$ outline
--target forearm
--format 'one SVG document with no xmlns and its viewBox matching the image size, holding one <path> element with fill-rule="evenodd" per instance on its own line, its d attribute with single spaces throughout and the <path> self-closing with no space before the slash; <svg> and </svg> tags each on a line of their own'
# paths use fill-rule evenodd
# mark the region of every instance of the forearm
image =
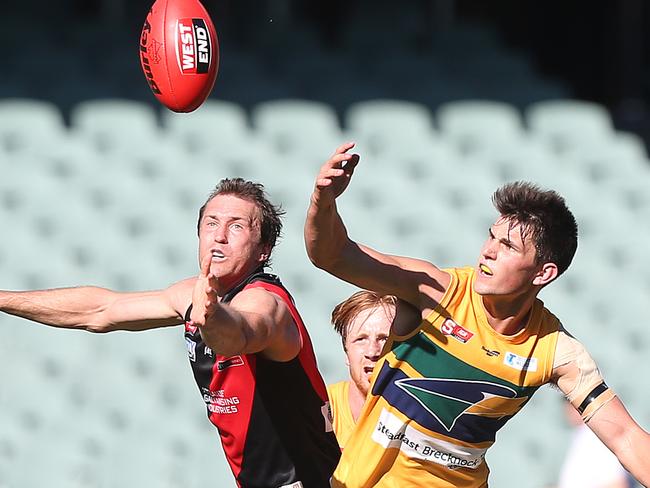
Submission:
<svg viewBox="0 0 650 488">
<path fill-rule="evenodd" d="M 632 475 L 637 480 L 645 487 L 650 487 L 650 456 L 647 454 L 650 453 L 650 434 L 640 429 L 638 431 L 624 437 L 620 442 L 615 453 L 621 463 Z"/>
<path fill-rule="evenodd" d="M 36 291 L 13 292 L 5 291 L 0 291 L 0 311 L 47 325 L 55 327 L 100 331 L 104 325 L 101 320 L 102 315 L 111 299 L 113 292 L 105 289 L 94 287 L 80 287 L 78 288 L 66 288 Z"/>
<path fill-rule="evenodd" d="M 327 205 L 319 204 L 312 198 L 307 215 L 304 232 L 304 236 L 307 253 L 314 266 L 330 271 L 335 267 L 336 263 L 344 254 L 344 248 L 350 243 L 345 226 L 338 212 L 334 201 Z"/>
</svg>

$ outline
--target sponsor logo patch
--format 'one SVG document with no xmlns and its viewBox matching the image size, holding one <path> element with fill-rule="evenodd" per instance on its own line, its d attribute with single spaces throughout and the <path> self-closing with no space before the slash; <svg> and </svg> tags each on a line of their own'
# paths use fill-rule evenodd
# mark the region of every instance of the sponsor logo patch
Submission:
<svg viewBox="0 0 650 488">
<path fill-rule="evenodd" d="M 189 322 L 185 322 L 185 331 L 191 333 L 191 334 L 195 334 L 198 329 L 198 327 L 196 326 L 191 326 Z"/>
<path fill-rule="evenodd" d="M 520 356 L 511 352 L 506 352 L 504 359 L 504 364 L 517 370 L 524 371 L 536 372 L 538 364 L 537 358 L 531 357 L 526 357 Z"/>
<path fill-rule="evenodd" d="M 492 357 L 496 357 L 500 355 L 500 352 L 496 350 L 491 350 L 485 347 L 486 346 L 481 346 L 482 350 L 485 351 L 486 355 Z"/>
<path fill-rule="evenodd" d="M 325 421 L 325 432 L 333 432 L 333 419 L 331 405 L 328 400 L 321 408 L 321 412 Z"/>
<path fill-rule="evenodd" d="M 209 30 L 204 20 L 199 18 L 185 18 L 178 20 L 177 25 L 176 53 L 179 68 L 183 74 L 201 74 L 208 73 L 212 56 Z"/>
<path fill-rule="evenodd" d="M 239 412 L 238 407 L 240 403 L 240 400 L 238 396 L 227 396 L 224 390 L 211 391 L 203 388 L 203 398 L 207 408 L 211 413 L 224 414 L 234 414 Z"/>
<path fill-rule="evenodd" d="M 468 468 L 475 469 L 483 463 L 484 456 L 487 449 L 460 446 L 428 435 L 421 432 L 409 425 L 404 423 L 396 416 L 384 409 L 381 414 L 372 435 L 372 439 L 385 448 L 397 448 L 409 457 L 431 462 L 445 466 L 450 469 Z"/>
<path fill-rule="evenodd" d="M 228 368 L 236 366 L 240 366 L 245 363 L 240 355 L 236 356 L 230 357 L 222 361 L 217 361 L 217 367 L 218 371 L 222 371 Z"/>
<path fill-rule="evenodd" d="M 474 334 L 455 322 L 451 319 L 446 319 L 442 325 L 440 329 L 443 334 L 454 337 L 457 340 L 462 343 L 466 343 L 472 338 Z"/>
<path fill-rule="evenodd" d="M 185 338 L 188 354 L 190 361 L 195 362 L 196 360 L 196 342 L 195 342 L 188 338 Z"/>
</svg>

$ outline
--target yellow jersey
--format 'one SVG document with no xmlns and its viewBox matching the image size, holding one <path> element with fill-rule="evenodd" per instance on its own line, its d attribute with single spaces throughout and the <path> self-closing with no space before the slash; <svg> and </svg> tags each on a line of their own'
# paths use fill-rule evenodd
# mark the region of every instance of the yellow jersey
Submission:
<svg viewBox="0 0 650 488">
<path fill-rule="evenodd" d="M 327 386 L 327 390 L 331 407 L 333 420 L 333 428 L 339 445 L 342 451 L 355 426 L 355 424 L 349 404 L 349 381 L 341 381 Z"/>
<path fill-rule="evenodd" d="M 445 269 L 451 276 L 451 282 L 439 305 L 407 336 L 390 335 L 384 350 L 385 354 L 376 365 L 368 397 L 355 428 L 347 443 L 332 480 L 332 487 L 359 488 L 379 487 L 392 488 L 438 487 L 477 488 L 486 486 L 489 470 L 485 461 L 485 453 L 495 440 L 496 432 L 525 405 L 540 386 L 550 381 L 560 322 L 536 299 L 527 325 L 514 336 L 500 335 L 488 324 L 481 297 L 473 291 L 474 270 L 470 268 Z"/>
</svg>

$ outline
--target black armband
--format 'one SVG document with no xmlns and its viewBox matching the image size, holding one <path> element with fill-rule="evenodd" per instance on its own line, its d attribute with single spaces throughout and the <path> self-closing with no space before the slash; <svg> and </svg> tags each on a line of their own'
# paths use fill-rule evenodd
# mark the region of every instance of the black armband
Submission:
<svg viewBox="0 0 650 488">
<path fill-rule="evenodd" d="M 607 390 L 608 390 L 608 386 L 603 381 L 591 391 L 583 401 L 577 409 L 580 414 L 583 414 L 586 409 L 593 401 Z"/>
</svg>

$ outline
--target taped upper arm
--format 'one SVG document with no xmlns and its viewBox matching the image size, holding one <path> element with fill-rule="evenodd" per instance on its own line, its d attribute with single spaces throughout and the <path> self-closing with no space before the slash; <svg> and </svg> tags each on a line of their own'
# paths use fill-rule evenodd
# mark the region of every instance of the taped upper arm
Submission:
<svg viewBox="0 0 650 488">
<path fill-rule="evenodd" d="M 594 360 L 581 343 L 562 328 L 559 333 L 553 369 L 553 380 L 564 394 L 567 399 L 579 412 L 585 422 L 589 421 L 596 411 L 616 396 L 606 385 Z"/>
</svg>

